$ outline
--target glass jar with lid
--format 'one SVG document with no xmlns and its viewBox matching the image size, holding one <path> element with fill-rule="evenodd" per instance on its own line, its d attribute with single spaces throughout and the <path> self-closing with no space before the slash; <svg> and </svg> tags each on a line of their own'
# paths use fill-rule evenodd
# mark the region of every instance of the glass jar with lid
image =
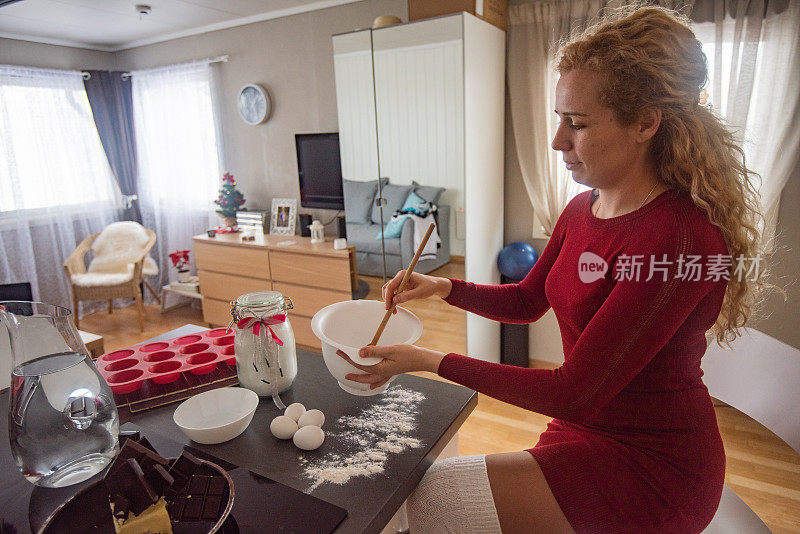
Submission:
<svg viewBox="0 0 800 534">
<path fill-rule="evenodd" d="M 234 341 L 238 379 L 241 386 L 256 392 L 260 396 L 272 396 L 279 408 L 285 408 L 277 395 L 290 388 L 297 374 L 297 359 L 294 333 L 286 311 L 293 308 L 291 300 L 275 290 L 244 294 L 231 303 L 232 324 L 235 331 Z"/>
</svg>

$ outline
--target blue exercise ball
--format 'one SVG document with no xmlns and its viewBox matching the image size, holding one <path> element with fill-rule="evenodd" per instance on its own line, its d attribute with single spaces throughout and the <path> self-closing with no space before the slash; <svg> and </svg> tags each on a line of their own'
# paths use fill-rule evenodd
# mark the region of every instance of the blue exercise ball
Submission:
<svg viewBox="0 0 800 534">
<path fill-rule="evenodd" d="M 522 242 L 513 242 L 502 249 L 498 256 L 497 263 L 499 271 L 505 276 L 513 280 L 518 281 L 524 279 L 536 262 L 538 258 L 537 252 L 530 244 Z"/>
</svg>

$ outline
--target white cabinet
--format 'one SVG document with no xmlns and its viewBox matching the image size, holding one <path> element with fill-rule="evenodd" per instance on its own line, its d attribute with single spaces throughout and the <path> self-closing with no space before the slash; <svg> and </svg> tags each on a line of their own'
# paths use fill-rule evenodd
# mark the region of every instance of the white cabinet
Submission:
<svg viewBox="0 0 800 534">
<path fill-rule="evenodd" d="M 466 279 L 478 283 L 491 284 L 500 283 L 495 260 L 503 245 L 503 233 L 505 32 L 467 13 L 453 15 L 373 30 L 365 30 L 333 36 L 334 60 L 343 177 L 350 180 L 365 181 L 387 176 L 392 184 L 409 184 L 414 180 L 424 185 L 437 185 L 448 189 L 440 202 L 452 207 L 450 222 L 451 254 L 465 256 Z M 499 324 L 467 314 L 468 352 L 473 356 L 499 362 Z"/>
</svg>

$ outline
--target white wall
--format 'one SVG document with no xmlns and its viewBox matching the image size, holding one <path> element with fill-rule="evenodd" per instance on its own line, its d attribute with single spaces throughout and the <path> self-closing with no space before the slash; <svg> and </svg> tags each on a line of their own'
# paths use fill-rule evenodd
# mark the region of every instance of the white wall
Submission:
<svg viewBox="0 0 800 534">
<path fill-rule="evenodd" d="M 305 13 L 126 50 L 114 54 L 115 69 L 138 69 L 228 54 L 231 61 L 219 65 L 222 95 L 222 125 L 228 170 L 234 174 L 250 209 L 269 209 L 273 197 L 299 198 L 296 154 L 294 133 L 338 132 L 338 125 L 334 77 L 332 35 L 371 26 L 375 17 L 389 13 L 407 21 L 407 3 L 403 0 L 372 0 Z M 236 97 L 240 88 L 247 83 L 258 83 L 269 90 L 274 105 L 272 116 L 266 123 L 250 127 L 239 118 L 236 108 Z M 335 215 L 335 211 L 298 208 L 301 212 L 315 213 L 326 222 Z M 334 224 L 326 228 L 326 234 L 335 234 Z"/>
<path fill-rule="evenodd" d="M 36 43 L 10 39 L 0 38 L 0 64 L 16 65 L 72 70 L 106 70 L 110 69 L 114 61 L 112 53 L 89 50 L 71 47 Z"/>
</svg>

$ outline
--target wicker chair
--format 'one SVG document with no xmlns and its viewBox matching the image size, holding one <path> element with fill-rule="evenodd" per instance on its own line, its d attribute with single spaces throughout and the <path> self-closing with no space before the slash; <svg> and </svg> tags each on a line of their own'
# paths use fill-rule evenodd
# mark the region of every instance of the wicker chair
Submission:
<svg viewBox="0 0 800 534">
<path fill-rule="evenodd" d="M 71 288 L 75 323 L 79 327 L 78 305 L 80 301 L 99 300 L 108 300 L 108 312 L 112 314 L 114 298 L 134 298 L 137 308 L 140 331 L 144 331 L 144 313 L 141 287 L 143 283 L 160 303 L 160 298 L 143 277 L 143 268 L 147 255 L 156 241 L 156 234 L 151 230 L 143 228 L 149 238 L 135 261 L 130 276 L 117 274 L 107 275 L 110 282 L 106 285 L 85 285 L 80 283 L 81 275 L 87 275 L 87 270 L 84 258 L 86 253 L 90 251 L 95 240 L 101 233 L 94 234 L 83 240 L 63 264 Z"/>
</svg>

